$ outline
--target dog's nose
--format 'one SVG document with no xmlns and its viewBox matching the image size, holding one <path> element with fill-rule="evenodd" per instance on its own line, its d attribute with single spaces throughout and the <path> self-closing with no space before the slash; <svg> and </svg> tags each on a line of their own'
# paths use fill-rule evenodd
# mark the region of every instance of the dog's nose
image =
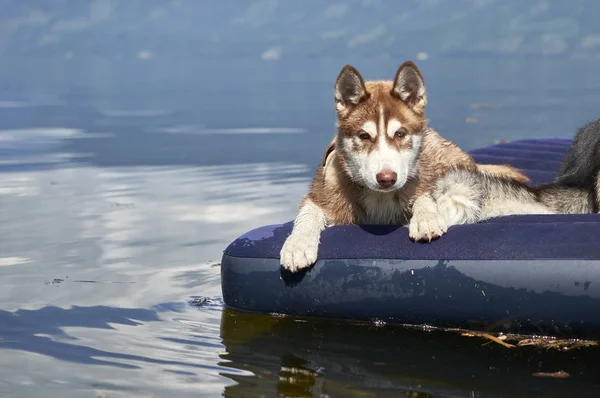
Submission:
<svg viewBox="0 0 600 398">
<path fill-rule="evenodd" d="M 387 169 L 380 172 L 376 175 L 376 179 L 380 187 L 384 189 L 392 187 L 396 182 L 397 180 L 397 173 L 396 173 L 391 170 Z"/>
</svg>

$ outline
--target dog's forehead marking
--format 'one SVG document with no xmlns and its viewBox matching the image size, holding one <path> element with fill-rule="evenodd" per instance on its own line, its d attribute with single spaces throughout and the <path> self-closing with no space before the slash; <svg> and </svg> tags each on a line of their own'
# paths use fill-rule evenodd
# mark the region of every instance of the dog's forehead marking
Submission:
<svg viewBox="0 0 600 398">
<path fill-rule="evenodd" d="M 378 144 L 379 152 L 381 157 L 381 161 L 386 164 L 391 162 L 393 163 L 392 159 L 394 158 L 396 150 L 388 141 L 386 135 L 386 130 L 385 109 L 383 104 L 380 104 L 379 109 Z"/>
<path fill-rule="evenodd" d="M 384 108 L 383 104 L 379 104 L 379 116 L 378 133 L 379 133 L 381 137 L 385 137 L 385 119 Z"/>
<path fill-rule="evenodd" d="M 414 115 L 398 100 L 392 97 L 389 91 L 389 87 L 381 85 L 379 81 L 367 85 L 371 92 L 371 97 L 364 102 L 355 112 L 351 113 L 349 118 L 342 121 L 345 131 L 352 136 L 357 132 L 362 131 L 368 133 L 373 141 L 382 136 L 388 139 L 395 140 L 400 145 L 404 145 L 410 143 L 410 137 L 404 140 L 396 140 L 395 134 L 400 128 L 406 128 L 410 135 L 418 133 L 417 129 L 419 124 Z"/>
<path fill-rule="evenodd" d="M 379 126 L 378 130 L 379 134 L 384 136 L 386 135 L 390 138 L 394 138 L 396 131 L 402 127 L 402 123 L 396 115 L 394 115 L 394 109 L 386 109 L 385 104 L 380 104 L 379 109 Z"/>
</svg>

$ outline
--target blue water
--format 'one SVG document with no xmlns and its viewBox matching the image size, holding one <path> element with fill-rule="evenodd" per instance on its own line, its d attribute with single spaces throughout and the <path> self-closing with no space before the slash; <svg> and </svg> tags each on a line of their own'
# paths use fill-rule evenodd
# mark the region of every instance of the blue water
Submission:
<svg viewBox="0 0 600 398">
<path fill-rule="evenodd" d="M 593 22 L 581 11 L 573 17 L 555 1 L 541 27 L 564 37 L 568 49 L 537 42 L 526 34 L 521 50 L 490 53 L 471 30 L 478 29 L 493 38 L 514 33 L 493 30 L 518 17 L 514 1 L 485 12 L 466 1 L 460 1 L 465 13 L 451 21 L 479 21 L 464 28 L 472 38 L 460 36 L 460 23 L 442 23 L 452 1 L 422 7 L 409 2 L 395 10 L 382 37 L 376 27 L 340 48 L 320 31 L 329 25 L 334 41 L 366 13 L 355 7 L 373 7 L 373 16 L 388 17 L 380 2 L 347 2 L 348 8 L 309 1 L 304 8 L 274 1 L 253 2 L 253 7 L 240 2 L 147 2 L 123 2 L 2 2 L 0 34 L 0 131 L 0 395 L 13 397 L 288 396 L 398 396 L 404 391 L 421 391 L 420 396 L 595 396 L 598 364 L 584 351 L 563 353 L 508 349 L 479 340 L 437 333 L 243 315 L 224 311 L 219 280 L 221 250 L 249 228 L 291 220 L 334 129 L 333 82 L 343 64 L 352 63 L 368 79 L 391 79 L 402 61 L 417 58 L 417 51 L 428 51 L 429 57 L 418 61 L 429 91 L 428 114 L 432 127 L 467 150 L 505 139 L 572 136 L 578 126 L 600 115 L 600 64 L 593 45 L 580 45 L 584 39 L 593 44 Z M 430 16 L 422 48 L 399 45 L 421 27 L 407 22 L 390 31 L 394 17 L 413 10 L 417 16 Z M 573 376 L 564 380 L 532 378 L 532 372 L 562 370 Z M 317 18 L 300 17 L 302 12 L 341 18 L 332 26 Z M 497 13 L 489 32 L 479 16 Z M 216 22 L 228 15 L 236 15 L 230 29 Z M 398 47 L 383 39 L 395 36 Z M 468 52 L 460 48 L 478 40 Z M 596 7 L 580 0 L 579 7 Z M 580 22 L 573 34 L 573 20 Z M 458 41 L 444 44 L 449 36 Z"/>
</svg>

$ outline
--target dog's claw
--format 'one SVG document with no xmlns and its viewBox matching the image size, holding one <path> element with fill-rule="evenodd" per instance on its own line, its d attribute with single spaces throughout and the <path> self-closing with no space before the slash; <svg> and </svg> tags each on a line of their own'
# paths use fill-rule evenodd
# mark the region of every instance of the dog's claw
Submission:
<svg viewBox="0 0 600 398">
<path fill-rule="evenodd" d="M 443 217 L 439 214 L 431 212 L 425 212 L 423 213 L 415 214 L 412 218 L 409 225 L 409 236 L 411 240 L 425 242 L 430 242 L 433 240 L 439 239 L 447 230 L 446 223 Z"/>
<path fill-rule="evenodd" d="M 433 240 L 439 239 L 440 237 L 441 236 L 434 232 L 431 235 L 431 237 L 429 237 L 429 234 L 425 234 L 422 239 L 419 240 L 421 241 L 425 241 L 430 242 Z"/>
<path fill-rule="evenodd" d="M 280 261 L 283 268 L 292 272 L 296 272 L 302 269 L 309 267 L 316 262 L 319 242 L 319 235 L 315 236 L 308 234 L 291 234 L 286 240 L 280 253 Z"/>
</svg>

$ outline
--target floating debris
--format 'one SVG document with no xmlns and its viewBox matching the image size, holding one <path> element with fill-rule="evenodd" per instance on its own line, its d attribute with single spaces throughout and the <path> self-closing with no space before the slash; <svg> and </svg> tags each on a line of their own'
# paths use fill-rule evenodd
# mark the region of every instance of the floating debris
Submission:
<svg viewBox="0 0 600 398">
<path fill-rule="evenodd" d="M 52 281 L 48 281 L 44 284 L 55 286 L 57 286 L 65 280 L 60 278 L 59 278 L 54 278 Z"/>
<path fill-rule="evenodd" d="M 537 372 L 532 374 L 532 376 L 537 377 L 562 378 L 566 378 L 570 377 L 570 374 L 564 371 L 560 370 L 561 371 L 553 372 Z"/>
<path fill-rule="evenodd" d="M 508 348 L 513 348 L 516 346 L 515 345 L 507 343 L 502 340 L 506 340 L 506 336 L 504 334 L 502 339 L 500 338 L 487 333 L 473 332 L 466 332 L 461 334 L 461 336 L 474 337 L 482 337 Z"/>
<path fill-rule="evenodd" d="M 381 327 L 386 326 L 386 322 L 382 320 L 376 319 L 373 321 L 373 325 L 377 327 Z"/>
<path fill-rule="evenodd" d="M 197 307 L 201 307 L 205 305 L 210 303 L 212 301 L 208 298 L 204 297 L 198 297 L 200 298 L 195 298 L 189 301 L 190 305 L 196 306 Z"/>
<path fill-rule="evenodd" d="M 392 323 L 392 326 L 427 332 L 442 331 L 447 332 L 458 333 L 462 336 L 467 337 L 478 337 L 490 340 L 483 345 L 494 342 L 508 348 L 531 346 L 548 349 L 554 349 L 565 351 L 577 348 L 597 347 L 600 346 L 600 341 L 577 339 L 561 339 L 550 336 L 528 335 L 505 333 L 483 332 L 459 328 L 450 328 L 438 327 L 426 324 L 412 324 Z M 377 319 L 372 322 L 377 326 L 382 326 Z M 356 325 L 365 324 L 362 322 L 357 322 Z"/>
<path fill-rule="evenodd" d="M 287 314 L 280 313 L 276 313 L 275 312 L 268 314 L 273 317 L 278 317 L 280 318 L 287 317 Z"/>
<path fill-rule="evenodd" d="M 470 124 L 475 124 L 479 122 L 480 121 L 476 118 L 471 117 L 467 117 L 465 120 L 465 123 Z"/>
<path fill-rule="evenodd" d="M 420 329 L 423 331 L 429 331 L 429 332 L 437 330 L 438 329 L 434 326 L 428 324 L 424 324 L 420 326 Z"/>
<path fill-rule="evenodd" d="M 530 346 L 534 346 L 539 348 L 552 349 L 556 349 L 566 351 L 576 348 L 599 346 L 599 343 L 591 340 L 569 339 L 561 339 L 545 336 L 526 336 L 507 334 L 500 334 L 498 337 L 488 333 L 472 331 L 461 331 L 461 336 L 470 337 L 482 337 L 502 345 L 508 348 Z M 516 345 L 506 342 L 509 341 L 516 344 Z"/>
<path fill-rule="evenodd" d="M 533 338 L 529 338 L 523 339 L 518 342 L 518 346 L 534 346 L 542 348 L 551 349 L 558 349 L 563 351 L 567 351 L 572 349 L 586 347 L 598 346 L 598 342 L 594 341 L 574 339 L 568 340 L 559 339 L 548 337 L 537 337 Z"/>
</svg>

